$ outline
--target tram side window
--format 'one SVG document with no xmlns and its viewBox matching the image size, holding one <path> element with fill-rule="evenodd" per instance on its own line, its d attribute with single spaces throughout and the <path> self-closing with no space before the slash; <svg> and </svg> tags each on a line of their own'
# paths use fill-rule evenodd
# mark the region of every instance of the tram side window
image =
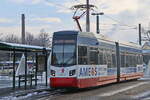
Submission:
<svg viewBox="0 0 150 100">
<path fill-rule="evenodd" d="M 136 54 L 135 58 L 136 62 L 135 60 L 137 66 L 138 62 L 138 55 Z"/>
<path fill-rule="evenodd" d="M 141 62 L 141 55 L 139 53 L 138 58 L 138 64 L 141 64 L 142 60 Z"/>
<path fill-rule="evenodd" d="M 131 65 L 132 67 L 136 67 L 136 66 L 138 63 L 138 58 L 137 54 L 133 53 L 135 54 L 132 54 L 131 59 Z"/>
<path fill-rule="evenodd" d="M 99 64 L 102 65 L 104 64 L 103 59 L 103 49 L 100 49 L 99 56 Z"/>
<path fill-rule="evenodd" d="M 137 64 L 136 61 L 136 55 L 134 55 L 134 63 L 133 61 L 134 66 L 135 68 Z"/>
<path fill-rule="evenodd" d="M 121 67 L 125 67 L 125 56 L 122 52 L 121 57 Z"/>
<path fill-rule="evenodd" d="M 132 54 L 134 53 L 130 54 L 132 53 L 128 54 L 126 57 L 126 67 L 135 67 L 137 63 L 137 58 L 136 54 Z"/>
<path fill-rule="evenodd" d="M 133 58 L 132 54 L 130 54 L 129 59 L 129 67 L 133 67 Z"/>
<path fill-rule="evenodd" d="M 144 55 L 143 56 L 143 61 L 147 66 L 150 59 L 150 55 L 146 54 Z"/>
<path fill-rule="evenodd" d="M 78 49 L 78 64 L 85 65 L 89 64 L 88 63 L 87 49 L 87 47 L 85 46 L 79 46 Z"/>
<path fill-rule="evenodd" d="M 130 58 L 130 67 L 133 67 L 133 55 L 131 53 Z"/>
<path fill-rule="evenodd" d="M 107 54 L 105 49 L 103 52 L 103 64 L 107 64 Z"/>
<path fill-rule="evenodd" d="M 98 48 L 90 48 L 90 56 L 89 54 L 90 58 L 90 64 L 94 65 L 98 64 Z"/>
<path fill-rule="evenodd" d="M 114 51 L 112 54 L 112 59 L 113 67 L 116 67 L 116 56 Z"/>
<path fill-rule="evenodd" d="M 126 56 L 126 62 L 125 66 L 128 67 L 130 66 L 130 59 L 128 58 L 130 58 L 128 54 Z"/>
<path fill-rule="evenodd" d="M 112 52 L 111 54 L 112 51 L 108 49 L 106 54 L 107 56 L 107 64 L 110 69 L 112 66 Z"/>
<path fill-rule="evenodd" d="M 143 57 L 144 56 L 140 55 L 140 64 L 143 64 Z"/>
</svg>

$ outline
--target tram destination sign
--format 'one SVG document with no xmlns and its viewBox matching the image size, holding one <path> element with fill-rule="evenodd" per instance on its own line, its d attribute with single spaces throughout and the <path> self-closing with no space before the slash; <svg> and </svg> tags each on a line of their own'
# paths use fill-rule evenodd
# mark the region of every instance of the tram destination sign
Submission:
<svg viewBox="0 0 150 100">
<path fill-rule="evenodd" d="M 54 43 L 57 44 L 70 43 L 75 43 L 75 40 L 54 40 Z"/>
</svg>

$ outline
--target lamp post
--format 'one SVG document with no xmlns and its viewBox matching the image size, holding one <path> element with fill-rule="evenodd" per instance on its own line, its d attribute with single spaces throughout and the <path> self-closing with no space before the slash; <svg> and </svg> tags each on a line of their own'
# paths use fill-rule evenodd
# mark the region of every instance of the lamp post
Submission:
<svg viewBox="0 0 150 100">
<path fill-rule="evenodd" d="M 98 13 L 92 13 L 92 15 L 96 16 L 96 29 L 98 35 L 100 33 L 99 24 L 99 15 L 104 15 L 104 13 L 102 12 Z"/>
</svg>

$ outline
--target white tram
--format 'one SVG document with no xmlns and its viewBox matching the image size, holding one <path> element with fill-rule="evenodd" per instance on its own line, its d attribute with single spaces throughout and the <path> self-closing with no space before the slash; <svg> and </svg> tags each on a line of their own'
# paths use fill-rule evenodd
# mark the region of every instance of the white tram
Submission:
<svg viewBox="0 0 150 100">
<path fill-rule="evenodd" d="M 55 32 L 53 36 L 52 51 L 51 60 L 50 73 L 50 86 L 54 88 L 68 87 L 83 88 L 92 87 L 107 84 L 117 82 L 117 75 L 116 46 L 115 42 L 100 35 L 95 34 L 91 33 L 74 31 L 58 31 L 60 32 Z M 142 50 L 140 46 L 132 43 L 119 43 L 120 65 L 120 75 L 119 80 L 122 81 L 126 80 L 137 79 L 143 76 L 142 54 Z"/>
</svg>

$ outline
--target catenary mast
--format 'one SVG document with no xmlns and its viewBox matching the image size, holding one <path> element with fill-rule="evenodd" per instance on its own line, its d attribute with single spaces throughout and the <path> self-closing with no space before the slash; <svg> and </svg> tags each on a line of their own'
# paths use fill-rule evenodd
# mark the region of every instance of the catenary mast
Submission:
<svg viewBox="0 0 150 100">
<path fill-rule="evenodd" d="M 86 10 L 87 8 L 86 13 L 86 32 L 90 32 L 90 13 L 89 0 L 86 0 Z"/>
</svg>

